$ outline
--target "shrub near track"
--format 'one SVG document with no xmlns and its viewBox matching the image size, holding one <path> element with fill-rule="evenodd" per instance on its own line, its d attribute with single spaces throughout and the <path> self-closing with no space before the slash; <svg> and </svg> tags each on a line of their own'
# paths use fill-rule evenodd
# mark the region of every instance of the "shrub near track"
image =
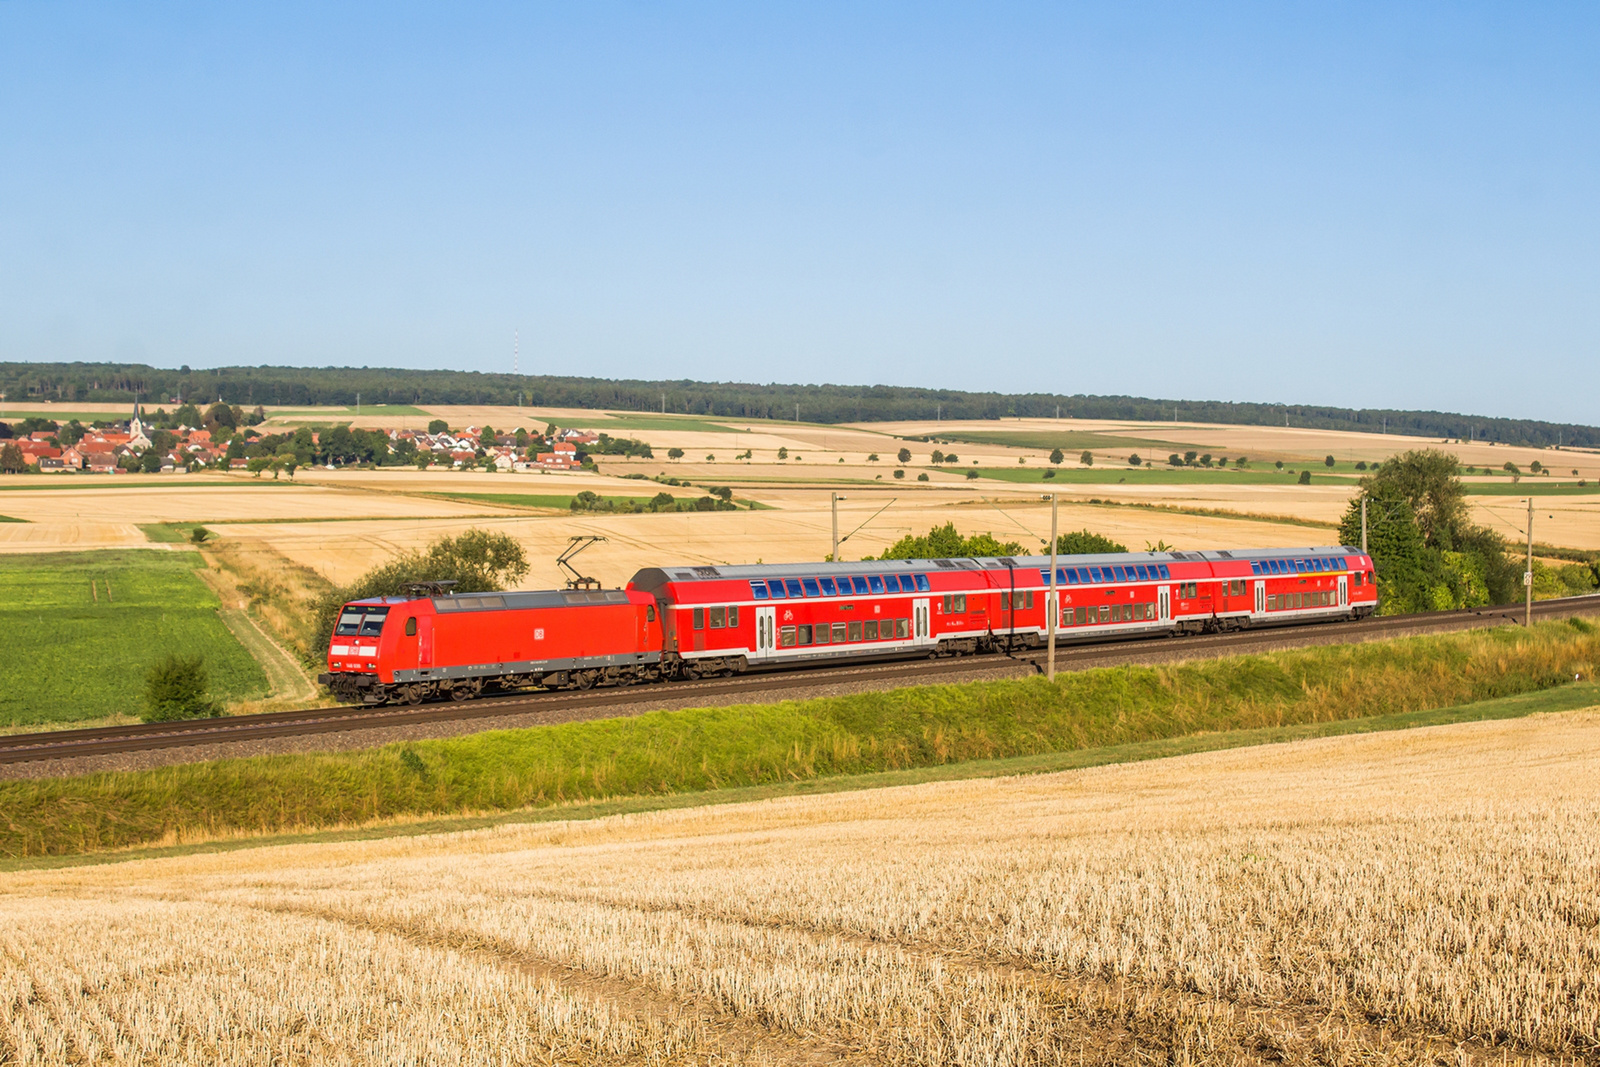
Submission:
<svg viewBox="0 0 1600 1067">
<path fill-rule="evenodd" d="M 1100 669 L 1062 675 L 1054 685 L 1040 678 L 917 688 L 776 704 L 672 711 L 340 753 L 227 760 L 135 772 L 0 783 L 0 856 L 85 853 L 136 845 L 360 824 L 384 819 L 510 810 L 587 799 L 673 793 L 1082 749 L 1226 730 L 1336 721 L 1441 708 L 1555 687 L 1600 668 L 1600 633 L 1587 621 L 1569 622 L 1212 660 L 1169 666 Z"/>
</svg>

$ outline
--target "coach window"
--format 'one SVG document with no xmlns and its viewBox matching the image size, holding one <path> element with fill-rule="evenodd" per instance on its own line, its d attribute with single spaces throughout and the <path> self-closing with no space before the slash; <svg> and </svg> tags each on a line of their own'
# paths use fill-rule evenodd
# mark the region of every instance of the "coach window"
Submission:
<svg viewBox="0 0 1600 1067">
<path fill-rule="evenodd" d="M 814 643 L 820 645 L 825 645 L 830 643 L 830 626 L 826 624 L 819 624 L 815 626 L 814 635 Z"/>
<path fill-rule="evenodd" d="M 705 612 L 703 608 L 694 608 L 692 611 L 692 625 L 694 630 L 701 630 L 705 628 Z"/>
<path fill-rule="evenodd" d="M 915 575 L 917 591 L 926 593 L 931 591 L 931 586 L 928 575 L 920 573 Z"/>
<path fill-rule="evenodd" d="M 784 582 L 789 598 L 796 599 L 803 597 L 803 592 L 801 584 L 798 579 L 786 579 Z"/>
<path fill-rule="evenodd" d="M 833 643 L 844 643 L 847 639 L 847 628 L 845 623 L 834 623 L 832 626 L 832 639 Z"/>
<path fill-rule="evenodd" d="M 862 623 L 858 621 L 852 621 L 847 624 L 847 640 L 853 642 L 862 641 Z"/>
<path fill-rule="evenodd" d="M 868 583 L 866 578 L 862 576 L 853 576 L 851 580 L 853 585 L 853 590 L 855 595 L 868 595 L 870 591 Z"/>
<path fill-rule="evenodd" d="M 415 617 L 411 617 L 407 619 L 405 630 L 405 636 L 415 636 L 417 632 L 417 622 Z"/>
<path fill-rule="evenodd" d="M 1087 608 L 1080 606 L 1072 610 L 1073 614 L 1074 624 L 1079 625 L 1084 625 L 1087 620 L 1086 612 Z"/>
<path fill-rule="evenodd" d="M 827 596 L 837 596 L 838 592 L 832 577 L 823 577 L 818 580 L 822 593 Z"/>
<path fill-rule="evenodd" d="M 878 637 L 878 620 L 869 620 L 864 623 L 865 630 L 864 635 L 864 639 L 869 640 L 876 640 Z"/>
<path fill-rule="evenodd" d="M 782 582 L 778 580 L 771 580 L 766 583 L 771 595 L 772 599 L 783 599 L 787 597 Z"/>
<path fill-rule="evenodd" d="M 779 646 L 787 648 L 796 646 L 797 629 L 793 626 L 780 627 L 779 634 Z"/>
<path fill-rule="evenodd" d="M 897 638 L 905 638 L 909 636 L 909 620 L 904 618 L 894 619 L 894 636 Z"/>
<path fill-rule="evenodd" d="M 805 578 L 801 580 L 806 597 L 817 597 L 821 595 L 821 590 L 817 581 L 815 578 Z"/>
<path fill-rule="evenodd" d="M 737 606 L 731 606 L 727 608 L 728 618 L 728 623 L 729 627 L 737 627 L 739 624 L 739 610 Z"/>
<path fill-rule="evenodd" d="M 767 588 L 765 582 L 761 581 L 753 581 L 749 583 L 751 589 L 752 597 L 758 600 L 764 600 L 768 598 Z"/>
<path fill-rule="evenodd" d="M 803 646 L 812 644 L 813 627 L 810 625 L 800 625 L 798 628 L 798 644 Z"/>
<path fill-rule="evenodd" d="M 726 627 L 726 607 L 714 607 L 709 609 L 709 628 L 714 629 L 722 629 Z"/>
<path fill-rule="evenodd" d="M 1099 606 L 1099 622 L 1105 623 L 1110 621 L 1110 605 L 1103 604 Z"/>
<path fill-rule="evenodd" d="M 882 575 L 873 575 L 868 578 L 870 592 L 876 594 L 883 594 L 885 591 Z"/>
</svg>

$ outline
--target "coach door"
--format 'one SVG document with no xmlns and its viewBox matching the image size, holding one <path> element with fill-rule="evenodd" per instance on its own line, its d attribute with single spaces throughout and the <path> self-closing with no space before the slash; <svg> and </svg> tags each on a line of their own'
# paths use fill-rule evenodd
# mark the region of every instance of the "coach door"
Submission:
<svg viewBox="0 0 1600 1067">
<path fill-rule="evenodd" d="M 1340 607 L 1344 607 L 1348 606 L 1348 576 L 1344 575 L 1338 576 L 1338 603 Z"/>
<path fill-rule="evenodd" d="M 776 646 L 775 608 L 770 606 L 763 607 L 759 606 L 755 609 L 756 621 L 756 646 L 755 659 L 769 659 L 774 653 Z"/>
<path fill-rule="evenodd" d="M 917 644 L 925 644 L 929 642 L 931 637 L 930 616 L 930 598 L 915 598 L 913 602 L 913 635 Z"/>
<path fill-rule="evenodd" d="M 1160 621 L 1170 621 L 1172 617 L 1171 606 L 1171 595 L 1170 586 L 1159 586 L 1158 591 L 1158 616 Z"/>
<path fill-rule="evenodd" d="M 1260 580 L 1253 581 L 1254 589 L 1254 610 L 1257 615 L 1264 615 L 1266 611 L 1266 603 L 1265 582 Z M 1343 598 L 1343 579 L 1341 579 L 1341 601 Z"/>
</svg>

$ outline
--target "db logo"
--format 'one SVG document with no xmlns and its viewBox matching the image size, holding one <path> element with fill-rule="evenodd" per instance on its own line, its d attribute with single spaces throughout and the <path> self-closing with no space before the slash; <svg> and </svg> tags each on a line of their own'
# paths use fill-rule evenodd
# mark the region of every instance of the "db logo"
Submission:
<svg viewBox="0 0 1600 1067">
<path fill-rule="evenodd" d="M 543 628 L 536 628 L 533 633 L 534 640 L 538 641 L 543 640 L 545 636 L 545 632 Z"/>
</svg>

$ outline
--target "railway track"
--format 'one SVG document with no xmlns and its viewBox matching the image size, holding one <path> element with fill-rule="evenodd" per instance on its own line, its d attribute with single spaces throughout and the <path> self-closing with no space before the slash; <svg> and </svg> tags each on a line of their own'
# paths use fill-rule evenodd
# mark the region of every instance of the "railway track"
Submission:
<svg viewBox="0 0 1600 1067">
<path fill-rule="evenodd" d="M 1020 654 L 989 653 L 972 656 L 795 669 L 725 678 L 596 690 L 519 693 L 466 702 L 419 706 L 347 706 L 206 719 L 0 736 L 0 764 L 7 764 L 442 722 L 465 722 L 545 711 L 570 711 L 808 689 L 837 684 L 898 682 L 913 684 L 937 682 L 942 676 L 1017 669 L 1043 670 L 1044 652 Z M 1149 638 L 1088 645 L 1057 645 L 1057 668 L 1065 671 L 1105 666 L 1245 653 L 1271 649 L 1370 640 L 1388 635 L 1415 634 L 1521 623 L 1522 605 L 1372 618 L 1353 623 L 1324 623 L 1173 638 Z M 1542 619 L 1600 612 L 1600 595 L 1544 601 L 1534 604 L 1534 617 Z"/>
</svg>

